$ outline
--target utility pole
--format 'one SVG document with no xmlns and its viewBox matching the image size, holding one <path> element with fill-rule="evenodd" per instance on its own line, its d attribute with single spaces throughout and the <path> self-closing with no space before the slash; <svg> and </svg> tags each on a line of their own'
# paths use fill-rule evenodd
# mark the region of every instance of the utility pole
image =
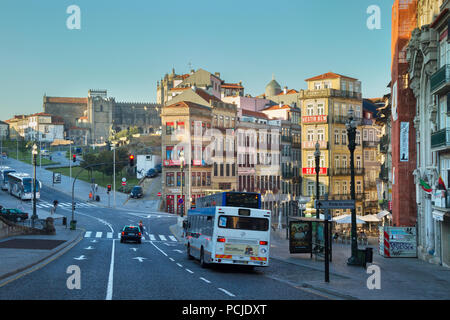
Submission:
<svg viewBox="0 0 450 320">
<path fill-rule="evenodd" d="M 35 220 L 39 217 L 37 216 L 36 201 L 36 186 L 37 182 L 36 175 L 37 155 L 37 147 L 35 143 L 32 148 L 33 166 L 33 213 L 31 218 L 32 220 L 32 226 L 34 229 L 35 225 Z"/>
</svg>

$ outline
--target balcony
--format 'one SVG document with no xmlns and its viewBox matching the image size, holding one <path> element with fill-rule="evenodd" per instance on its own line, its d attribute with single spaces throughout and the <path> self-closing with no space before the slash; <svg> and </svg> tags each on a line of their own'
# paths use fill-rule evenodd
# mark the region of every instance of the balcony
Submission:
<svg viewBox="0 0 450 320">
<path fill-rule="evenodd" d="M 352 200 L 350 192 L 346 194 L 333 194 L 328 198 L 331 200 Z M 356 193 L 355 196 L 355 200 L 359 200 L 360 201 L 364 199 L 364 194 L 362 193 Z"/>
<path fill-rule="evenodd" d="M 346 167 L 342 168 L 333 168 L 333 175 L 336 176 L 350 176 L 351 174 L 351 168 L 349 167 Z M 354 171 L 355 171 L 355 175 L 364 175 L 364 168 L 355 168 Z"/>
<path fill-rule="evenodd" d="M 388 135 L 385 135 L 381 137 L 380 142 L 380 152 L 386 154 L 388 152 L 389 146 L 389 139 Z"/>
<path fill-rule="evenodd" d="M 433 151 L 437 151 L 444 150 L 450 147 L 450 128 L 446 128 L 441 130 L 440 130 L 431 134 L 431 150 Z"/>
<path fill-rule="evenodd" d="M 375 141 L 363 141 L 363 148 L 373 148 L 377 147 L 379 142 Z"/>
<path fill-rule="evenodd" d="M 333 118 L 333 122 L 335 123 L 346 124 L 348 121 L 348 116 L 346 115 L 334 115 Z M 360 117 L 354 117 L 354 120 L 358 123 L 356 124 L 361 124 L 362 120 L 364 120 Z"/>
<path fill-rule="evenodd" d="M 389 169 L 384 165 L 386 164 L 382 164 L 381 167 L 379 175 L 379 178 L 383 181 L 388 181 L 389 179 Z"/>
<path fill-rule="evenodd" d="M 446 64 L 448 65 L 445 65 L 439 69 L 432 75 L 430 80 L 431 94 L 442 94 L 447 92 L 450 91 L 450 65 Z"/>
</svg>

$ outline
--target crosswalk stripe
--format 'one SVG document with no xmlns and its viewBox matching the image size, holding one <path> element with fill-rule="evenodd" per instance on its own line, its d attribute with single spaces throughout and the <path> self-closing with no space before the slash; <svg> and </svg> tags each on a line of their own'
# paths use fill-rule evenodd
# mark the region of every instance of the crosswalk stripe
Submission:
<svg viewBox="0 0 450 320">
<path fill-rule="evenodd" d="M 111 239 L 113 237 L 113 233 L 112 232 L 108 232 L 107 234 L 107 238 Z"/>
<path fill-rule="evenodd" d="M 152 234 L 149 235 L 151 241 L 155 241 L 156 239 L 154 235 Z"/>
<path fill-rule="evenodd" d="M 177 241 L 177 239 L 173 236 L 170 235 L 169 238 L 173 241 Z"/>
<path fill-rule="evenodd" d="M 102 236 L 102 232 L 97 232 L 96 234 L 96 238 L 101 238 Z"/>
<path fill-rule="evenodd" d="M 164 235 L 159 235 L 160 239 L 164 241 L 166 241 L 167 240 Z"/>
<path fill-rule="evenodd" d="M 91 231 L 87 231 L 85 234 L 85 237 L 91 237 L 92 232 Z"/>
<path fill-rule="evenodd" d="M 119 232 L 118 234 L 118 238 L 121 238 L 121 233 Z"/>
</svg>

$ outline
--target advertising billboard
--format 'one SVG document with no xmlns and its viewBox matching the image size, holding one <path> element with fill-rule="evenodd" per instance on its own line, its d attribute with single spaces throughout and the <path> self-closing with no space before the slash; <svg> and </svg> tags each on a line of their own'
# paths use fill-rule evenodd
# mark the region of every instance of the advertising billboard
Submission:
<svg viewBox="0 0 450 320">
<path fill-rule="evenodd" d="M 289 226 L 289 247 L 290 253 L 312 253 L 312 223 L 309 221 L 290 221 Z"/>
</svg>

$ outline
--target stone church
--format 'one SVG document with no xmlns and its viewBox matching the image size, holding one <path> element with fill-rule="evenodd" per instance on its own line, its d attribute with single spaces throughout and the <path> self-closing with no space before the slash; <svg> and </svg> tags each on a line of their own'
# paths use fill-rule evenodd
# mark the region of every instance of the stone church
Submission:
<svg viewBox="0 0 450 320">
<path fill-rule="evenodd" d="M 64 120 L 64 129 L 66 139 L 72 139 L 75 143 L 80 145 L 93 144 L 101 144 L 109 139 L 110 134 L 114 131 L 116 132 L 136 126 L 141 134 L 150 134 L 159 130 L 161 125 L 160 111 L 161 111 L 160 105 L 154 103 L 116 102 L 114 98 L 108 97 L 106 90 L 89 90 L 87 98 L 59 97 L 43 96 L 43 106 L 44 112 L 56 116 L 61 116 Z"/>
</svg>

